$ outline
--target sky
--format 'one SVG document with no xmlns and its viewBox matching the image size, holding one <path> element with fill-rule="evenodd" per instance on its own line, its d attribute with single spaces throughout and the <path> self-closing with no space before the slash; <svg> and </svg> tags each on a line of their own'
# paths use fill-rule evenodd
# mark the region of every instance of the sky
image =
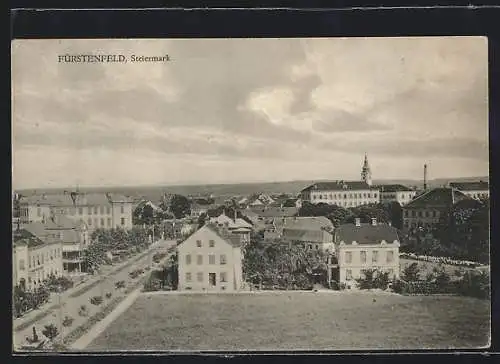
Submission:
<svg viewBox="0 0 500 364">
<path fill-rule="evenodd" d="M 195 39 L 61 40 L 14 40 L 12 44 L 12 182 L 15 189 L 79 186 L 164 185 L 330 179 L 359 180 L 364 154 L 368 155 L 373 179 L 422 179 L 424 162 L 428 164 L 428 178 L 450 178 L 488 175 L 488 72 L 487 39 L 483 37 L 420 37 L 414 38 Z M 66 54 L 113 54 L 155 56 L 169 55 L 171 61 L 155 63 L 58 63 L 58 56 Z"/>
</svg>

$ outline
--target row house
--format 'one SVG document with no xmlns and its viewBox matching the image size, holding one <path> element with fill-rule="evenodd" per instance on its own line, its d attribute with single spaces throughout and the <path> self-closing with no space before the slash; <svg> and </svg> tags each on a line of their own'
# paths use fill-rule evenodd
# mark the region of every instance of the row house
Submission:
<svg viewBox="0 0 500 364">
<path fill-rule="evenodd" d="M 98 228 L 119 228 L 128 229 L 132 228 L 132 208 L 133 202 L 130 198 L 120 195 L 115 194 L 93 193 L 79 193 L 73 192 L 56 195 L 48 195 L 24 197 L 20 199 L 20 219 L 22 224 L 26 224 L 34 222 L 40 222 L 53 214 L 63 215 L 75 221 L 82 221 L 86 223 L 89 230 L 94 230 Z"/>
<path fill-rule="evenodd" d="M 335 235 L 334 240 L 336 248 L 336 256 L 338 263 L 337 268 L 331 274 L 333 280 L 345 284 L 347 288 L 355 288 L 357 279 L 363 277 L 364 271 L 370 269 L 380 272 L 388 272 L 390 279 L 395 279 L 399 278 L 399 251 L 400 243 L 397 231 L 394 227 L 386 224 L 377 223 L 376 219 L 372 219 L 372 223 L 361 223 L 358 217 L 353 224 L 344 224 L 339 226 L 335 231 Z"/>
<path fill-rule="evenodd" d="M 333 182 L 319 182 L 311 185 L 303 189 L 300 196 L 301 200 L 304 201 L 315 204 L 321 203 L 332 204 L 346 208 L 359 206 L 367 204 L 380 203 L 380 192 L 378 188 L 370 186 L 366 181 L 335 181 Z"/>
<path fill-rule="evenodd" d="M 459 201 L 471 198 L 463 193 L 453 188 L 442 187 L 430 190 L 420 195 L 403 207 L 403 226 L 405 230 L 420 229 L 432 230 L 439 222 L 442 214 L 449 210 L 453 205 Z"/>
<path fill-rule="evenodd" d="M 243 253 L 242 248 L 244 244 L 240 236 L 230 233 L 226 226 L 220 227 L 213 223 L 207 223 L 184 241 L 177 246 L 178 258 L 178 289 L 182 291 L 188 290 L 205 292 L 226 291 L 232 292 L 241 290 L 244 286 L 242 265 L 243 257 Z"/>
</svg>

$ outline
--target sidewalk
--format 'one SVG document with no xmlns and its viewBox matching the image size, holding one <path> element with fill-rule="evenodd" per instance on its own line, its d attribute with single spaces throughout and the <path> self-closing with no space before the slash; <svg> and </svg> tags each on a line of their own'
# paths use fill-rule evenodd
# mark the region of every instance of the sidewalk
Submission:
<svg viewBox="0 0 500 364">
<path fill-rule="evenodd" d="M 106 266 L 102 268 L 107 268 L 102 274 L 96 275 L 90 275 L 81 283 L 69 289 L 61 294 L 61 300 L 63 307 L 65 301 L 73 294 L 97 282 L 102 279 L 119 271 L 128 265 L 132 264 L 137 260 L 146 255 L 157 246 L 157 241 L 149 246 L 146 250 L 115 266 Z M 32 325 L 49 314 L 53 310 L 59 308 L 59 304 L 58 303 L 59 299 L 57 294 L 51 294 L 49 301 L 39 308 L 31 311 L 19 318 L 13 320 L 14 331 L 23 330 L 26 325 Z"/>
</svg>

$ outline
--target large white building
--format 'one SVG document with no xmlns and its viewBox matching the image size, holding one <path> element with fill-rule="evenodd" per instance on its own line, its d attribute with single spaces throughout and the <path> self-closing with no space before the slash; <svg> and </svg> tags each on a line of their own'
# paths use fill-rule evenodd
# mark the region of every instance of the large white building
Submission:
<svg viewBox="0 0 500 364">
<path fill-rule="evenodd" d="M 360 206 L 365 204 L 380 203 L 380 194 L 379 189 L 371 187 L 370 185 L 363 181 L 336 181 L 334 182 L 319 182 L 311 185 L 301 191 L 301 197 L 302 201 L 306 201 L 315 204 L 322 203 L 333 204 L 347 208 Z"/>
<path fill-rule="evenodd" d="M 372 219 L 371 224 L 361 223 L 359 219 L 356 219 L 354 224 L 345 224 L 340 226 L 336 229 L 334 238 L 338 263 L 338 270 L 337 275 L 334 279 L 340 283 L 346 284 L 347 288 L 356 288 L 356 279 L 361 278 L 364 270 L 370 269 L 388 273 L 390 279 L 395 279 L 399 278 L 399 248 L 400 244 L 397 232 L 395 228 L 386 224 L 377 223 L 376 219 Z"/>
<path fill-rule="evenodd" d="M 54 214 L 64 215 L 74 221 L 84 221 L 90 231 L 100 228 L 119 228 L 128 229 L 132 228 L 132 209 L 133 203 L 132 199 L 122 195 L 115 194 L 93 193 L 79 193 L 73 192 L 56 195 L 47 195 L 23 197 L 19 201 L 20 211 L 20 220 L 21 224 L 26 224 L 34 222 L 41 222 Z"/>
<path fill-rule="evenodd" d="M 346 208 L 359 206 L 367 204 L 379 203 L 381 198 L 379 188 L 372 186 L 372 177 L 371 172 L 366 153 L 362 168 L 360 181 L 345 181 L 341 180 L 332 182 L 321 182 L 315 183 L 303 189 L 300 194 L 300 200 L 315 204 L 321 203 L 332 204 Z"/>
<path fill-rule="evenodd" d="M 188 290 L 205 292 L 216 291 L 240 291 L 244 286 L 242 267 L 242 260 L 243 258 L 242 247 L 244 243 L 239 235 L 231 233 L 227 227 L 227 223 L 224 227 L 219 227 L 215 224 L 209 223 L 199 229 L 190 236 L 177 247 L 179 276 L 178 289 L 182 291 Z"/>
<path fill-rule="evenodd" d="M 477 182 L 450 182 L 449 185 L 450 187 L 455 189 L 474 199 L 484 199 L 489 198 L 489 182 L 483 181 Z"/>
<path fill-rule="evenodd" d="M 398 202 L 402 206 L 408 204 L 417 195 L 417 191 L 409 187 L 404 186 L 399 184 L 394 184 L 390 185 L 382 185 L 378 186 L 380 193 L 380 202 L 385 203 Z"/>
</svg>

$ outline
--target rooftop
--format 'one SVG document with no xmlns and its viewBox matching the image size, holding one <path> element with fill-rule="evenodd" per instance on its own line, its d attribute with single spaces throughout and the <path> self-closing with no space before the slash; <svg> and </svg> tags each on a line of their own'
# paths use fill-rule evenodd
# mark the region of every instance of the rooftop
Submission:
<svg viewBox="0 0 500 364">
<path fill-rule="evenodd" d="M 250 207 L 250 211 L 261 217 L 289 217 L 293 216 L 298 212 L 298 208 L 296 207 L 266 207 L 268 208 L 262 207 Z M 249 210 L 244 210 L 247 211 Z"/>
<path fill-rule="evenodd" d="M 418 196 L 408 203 L 404 208 L 423 208 L 432 206 L 437 207 L 447 207 L 451 206 L 455 203 L 464 199 L 468 199 L 469 197 L 459 191 L 455 189 L 443 187 L 441 188 L 436 188 L 426 192 Z"/>
<path fill-rule="evenodd" d="M 450 187 L 452 187 L 462 191 L 470 191 L 485 190 L 489 190 L 489 182 L 483 181 L 478 181 L 476 182 L 451 182 L 449 183 Z"/>
<path fill-rule="evenodd" d="M 283 227 L 287 229 L 315 231 L 319 231 L 323 229 L 333 229 L 333 223 L 327 218 L 323 216 L 317 217 L 292 217 L 283 219 L 281 223 Z"/>
<path fill-rule="evenodd" d="M 204 225 L 201 229 L 206 228 L 217 234 L 220 238 L 224 240 L 228 243 L 234 247 L 240 247 L 242 244 L 241 236 L 233 234 L 232 233 L 221 228 L 220 228 L 214 224 L 210 223 Z"/>
<path fill-rule="evenodd" d="M 134 201 L 130 198 L 120 194 L 89 193 L 65 193 L 63 194 L 49 194 L 37 195 L 22 197 L 20 200 L 21 203 L 32 205 L 42 205 L 58 207 L 82 206 L 95 205 L 108 205 L 110 201 L 113 202 L 132 202 Z"/>
<path fill-rule="evenodd" d="M 380 191 L 381 192 L 396 192 L 409 191 L 413 191 L 415 190 L 411 188 L 400 184 L 390 184 L 388 185 L 380 185 L 376 186 Z"/>
<path fill-rule="evenodd" d="M 311 191 L 315 190 L 320 191 L 330 191 L 353 190 L 372 190 L 377 188 L 369 186 L 366 182 L 362 181 L 348 181 L 338 180 L 340 181 L 324 182 L 318 182 L 311 185 L 303 189 L 302 192 L 307 191 Z"/>
<path fill-rule="evenodd" d="M 358 226 L 354 224 L 344 224 L 339 226 L 335 231 L 335 242 L 338 243 L 342 241 L 346 244 L 352 244 L 353 240 L 358 244 L 379 244 L 384 239 L 387 243 L 391 243 L 395 240 L 399 240 L 397 229 L 386 224 L 379 223 L 375 225 L 363 223 Z"/>
<path fill-rule="evenodd" d="M 330 234 L 332 233 L 322 230 L 307 230 L 291 228 L 285 227 L 283 231 L 283 237 L 287 239 L 293 240 L 297 240 L 322 243 L 324 240 L 323 238 L 325 234 Z"/>
</svg>

